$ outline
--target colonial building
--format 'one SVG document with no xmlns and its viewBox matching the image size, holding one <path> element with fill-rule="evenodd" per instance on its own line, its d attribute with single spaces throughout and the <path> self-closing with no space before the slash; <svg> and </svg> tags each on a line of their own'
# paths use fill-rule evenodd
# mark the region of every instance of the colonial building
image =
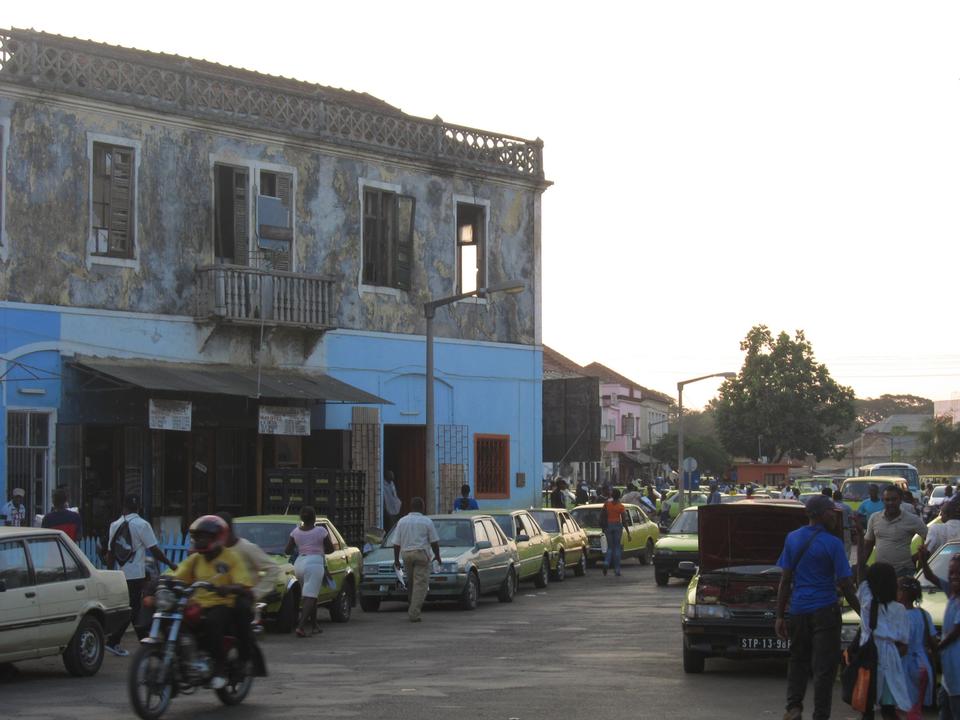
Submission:
<svg viewBox="0 0 960 720">
<path fill-rule="evenodd" d="M 249 513 L 288 508 L 312 498 L 339 471 L 356 473 L 366 526 L 380 523 L 382 472 L 393 470 L 405 510 L 415 494 L 443 509 L 467 481 L 483 505 L 529 505 L 536 501 L 541 460 L 540 202 L 543 189 L 542 143 L 411 116 L 368 95 L 188 59 L 22 30 L 0 31 L 0 353 L 2 388 L 0 475 L 5 496 L 14 485 L 27 489 L 30 512 L 42 512 L 55 485 L 67 485 L 91 532 L 101 531 L 125 491 L 141 493 L 151 518 L 172 528 L 213 509 Z M 426 487 L 425 302 L 473 292 L 478 295 L 437 309 L 435 321 L 437 485 Z M 515 279 L 525 284 L 519 295 L 474 291 Z"/>
</svg>

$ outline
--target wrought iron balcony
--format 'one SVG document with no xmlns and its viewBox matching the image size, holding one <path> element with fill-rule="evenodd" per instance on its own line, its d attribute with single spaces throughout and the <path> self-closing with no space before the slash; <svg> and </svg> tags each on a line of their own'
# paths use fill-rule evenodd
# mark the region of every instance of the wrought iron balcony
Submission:
<svg viewBox="0 0 960 720">
<path fill-rule="evenodd" d="M 332 305 L 334 280 L 323 276 L 254 268 L 245 266 L 220 264 L 198 267 L 196 278 L 197 319 L 238 324 L 295 327 L 320 331 L 332 329 Z"/>
</svg>

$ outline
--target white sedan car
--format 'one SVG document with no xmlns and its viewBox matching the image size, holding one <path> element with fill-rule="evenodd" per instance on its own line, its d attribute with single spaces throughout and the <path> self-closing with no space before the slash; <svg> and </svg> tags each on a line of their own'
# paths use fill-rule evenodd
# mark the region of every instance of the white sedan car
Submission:
<svg viewBox="0 0 960 720">
<path fill-rule="evenodd" d="M 104 636 L 126 622 L 130 612 L 127 586 L 123 572 L 96 569 L 73 542 L 62 531 L 22 527 L 0 527 L 0 663 L 61 654 L 67 671 L 76 676 L 91 676 L 99 670 L 104 656 Z"/>
</svg>

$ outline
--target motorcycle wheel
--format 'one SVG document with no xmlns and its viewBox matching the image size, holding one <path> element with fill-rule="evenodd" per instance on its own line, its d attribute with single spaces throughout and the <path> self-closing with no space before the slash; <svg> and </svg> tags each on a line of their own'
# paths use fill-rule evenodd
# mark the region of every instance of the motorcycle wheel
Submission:
<svg viewBox="0 0 960 720">
<path fill-rule="evenodd" d="M 131 705 L 138 716 L 144 720 L 156 720 L 166 711 L 172 698 L 173 690 L 169 677 L 163 677 L 164 671 L 162 650 L 156 646 L 142 646 L 135 652 L 128 675 L 128 692 Z"/>
<path fill-rule="evenodd" d="M 229 706 L 237 705 L 242 702 L 249 693 L 253 683 L 253 674 L 249 672 L 249 668 L 241 674 L 232 671 L 225 687 L 215 690 L 216 693 L 221 702 Z"/>
</svg>

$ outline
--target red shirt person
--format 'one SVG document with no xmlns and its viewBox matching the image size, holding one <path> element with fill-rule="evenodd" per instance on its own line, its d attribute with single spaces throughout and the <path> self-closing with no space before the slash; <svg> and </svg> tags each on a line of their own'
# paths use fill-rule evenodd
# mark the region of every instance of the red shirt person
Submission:
<svg viewBox="0 0 960 720">
<path fill-rule="evenodd" d="M 79 514 L 67 508 L 67 496 L 64 490 L 59 488 L 54 491 L 52 496 L 54 509 L 43 517 L 41 525 L 44 528 L 56 529 L 62 531 L 75 541 L 79 541 L 82 536 L 82 521 Z"/>
</svg>

